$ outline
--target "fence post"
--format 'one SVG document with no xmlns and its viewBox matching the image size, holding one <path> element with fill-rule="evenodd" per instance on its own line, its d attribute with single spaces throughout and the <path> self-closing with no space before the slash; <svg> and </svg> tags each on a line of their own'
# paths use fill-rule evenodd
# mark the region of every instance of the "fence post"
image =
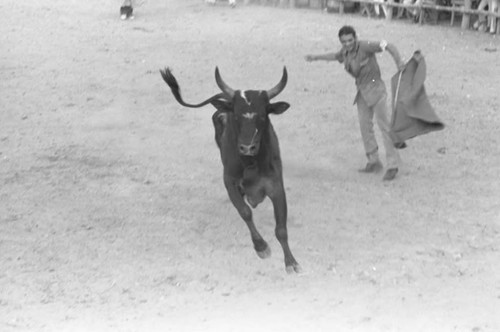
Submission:
<svg viewBox="0 0 500 332">
<path fill-rule="evenodd" d="M 387 13 L 386 20 L 392 20 L 394 7 L 392 5 L 388 5 L 390 6 L 387 6 Z M 387 2 L 390 4 L 391 4 L 395 1 L 393 0 L 388 0 Z"/>
<path fill-rule="evenodd" d="M 342 15 L 344 14 L 344 0 L 339 0 L 339 14 Z"/>
<path fill-rule="evenodd" d="M 464 29 L 468 29 L 470 25 L 470 14 L 464 12 L 463 14 L 461 28 Z M 465 10 L 470 10 L 471 8 L 471 0 L 464 0 L 464 6 Z"/>
<path fill-rule="evenodd" d="M 419 7 L 419 16 L 418 21 L 419 19 L 419 23 L 421 26 L 424 22 L 425 14 L 423 7 L 423 1 L 421 1 Z"/>
</svg>

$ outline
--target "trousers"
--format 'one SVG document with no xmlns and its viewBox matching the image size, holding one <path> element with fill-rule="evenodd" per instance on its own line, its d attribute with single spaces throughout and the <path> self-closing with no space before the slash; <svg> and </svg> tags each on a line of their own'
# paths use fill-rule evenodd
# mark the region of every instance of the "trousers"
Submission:
<svg viewBox="0 0 500 332">
<path fill-rule="evenodd" d="M 368 106 L 361 94 L 358 96 L 357 101 L 358 116 L 362 140 L 368 161 L 371 163 L 380 161 L 378 150 L 378 145 L 375 136 L 373 119 L 375 118 L 381 133 L 384 147 L 385 147 L 387 168 L 398 168 L 400 161 L 400 157 L 389 134 L 390 130 L 390 127 L 387 116 L 387 93 L 384 93 L 382 97 L 372 106 Z"/>
</svg>

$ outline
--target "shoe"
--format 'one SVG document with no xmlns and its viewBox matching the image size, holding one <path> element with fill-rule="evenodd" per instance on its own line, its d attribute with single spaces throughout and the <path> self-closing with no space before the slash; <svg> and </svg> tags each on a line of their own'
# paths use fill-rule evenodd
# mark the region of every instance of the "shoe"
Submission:
<svg viewBox="0 0 500 332">
<path fill-rule="evenodd" d="M 383 178 L 383 181 L 389 181 L 393 180 L 398 172 L 398 168 L 391 168 L 387 170 Z"/>
<path fill-rule="evenodd" d="M 377 173 L 381 171 L 383 167 L 383 166 L 380 161 L 376 161 L 378 162 L 371 162 L 367 163 L 365 167 L 361 169 L 359 169 L 359 172 L 364 173 Z"/>
</svg>

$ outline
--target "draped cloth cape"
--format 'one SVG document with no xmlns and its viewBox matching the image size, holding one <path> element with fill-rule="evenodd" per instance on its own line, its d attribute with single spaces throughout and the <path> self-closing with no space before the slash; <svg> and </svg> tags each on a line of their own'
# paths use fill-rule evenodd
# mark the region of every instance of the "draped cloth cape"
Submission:
<svg viewBox="0 0 500 332">
<path fill-rule="evenodd" d="M 413 56 L 406 64 L 403 70 L 395 74 L 391 79 L 392 97 L 392 114 L 390 131 L 390 135 L 396 147 L 405 147 L 405 141 L 416 136 L 422 135 L 433 131 L 442 130 L 445 124 L 439 119 L 430 103 L 425 90 L 424 83 L 426 76 L 426 63 L 424 58 L 420 51 L 415 51 Z"/>
</svg>

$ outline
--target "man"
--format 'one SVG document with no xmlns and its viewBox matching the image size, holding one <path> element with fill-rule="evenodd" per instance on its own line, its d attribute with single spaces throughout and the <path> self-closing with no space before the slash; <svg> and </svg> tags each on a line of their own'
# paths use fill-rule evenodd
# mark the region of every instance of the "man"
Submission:
<svg viewBox="0 0 500 332">
<path fill-rule="evenodd" d="M 357 88 L 357 92 L 354 102 L 357 106 L 361 134 L 368 162 L 360 171 L 366 173 L 379 173 L 383 167 L 378 155 L 378 148 L 373 129 L 373 119 L 374 115 L 381 132 L 386 153 L 387 170 L 382 180 L 388 181 L 393 180 L 398 172 L 399 156 L 389 135 L 390 127 L 387 117 L 387 94 L 385 84 L 382 80 L 379 66 L 375 54 L 387 50 L 392 56 L 399 70 L 403 69 L 405 65 L 400 56 L 395 46 L 385 41 L 373 42 L 358 40 L 354 28 L 350 26 L 345 26 L 340 29 L 338 35 L 342 46 L 341 51 L 316 55 L 306 55 L 305 59 L 309 62 L 318 60 L 329 61 L 337 61 L 344 64 L 346 71 L 354 77 Z"/>
<path fill-rule="evenodd" d="M 473 28 L 479 30 L 483 32 L 487 30 L 489 25 L 491 35 L 496 33 L 496 22 L 497 18 L 490 16 L 479 15 L 478 20 L 474 23 Z M 489 11 L 492 13 L 496 12 L 499 6 L 499 0 L 481 0 L 476 10 L 480 10 L 485 11 L 487 6 Z"/>
</svg>

